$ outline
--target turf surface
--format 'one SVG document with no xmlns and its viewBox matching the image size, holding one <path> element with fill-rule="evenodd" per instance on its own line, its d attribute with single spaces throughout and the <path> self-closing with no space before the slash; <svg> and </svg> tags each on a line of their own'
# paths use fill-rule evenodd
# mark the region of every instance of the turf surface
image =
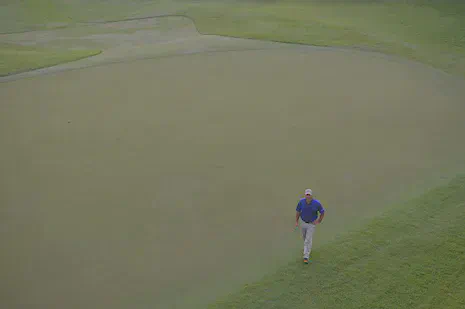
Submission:
<svg viewBox="0 0 465 309">
<path fill-rule="evenodd" d="M 422 65 L 399 62 L 381 55 L 295 46 L 287 46 L 280 49 L 208 53 L 129 62 L 69 71 L 0 83 L 0 137 L 2 153 L 0 184 L 0 195 L 3 254 L 1 284 L 5 286 L 4 308 L 20 308 L 32 303 L 39 307 L 127 308 L 132 306 L 168 308 L 204 308 L 207 303 L 247 282 L 256 280 L 282 263 L 301 255 L 301 242 L 293 228 L 295 205 L 304 188 L 310 186 L 328 210 L 324 225 L 315 233 L 315 249 L 384 210 L 386 206 L 405 195 L 414 195 L 431 185 L 465 167 L 464 121 L 464 83 Z"/>
<path fill-rule="evenodd" d="M 0 77 L 10 74 L 24 72 L 32 69 L 36 69 L 53 66 L 59 64 L 80 59 L 99 54 L 101 50 L 78 50 L 56 49 L 6 44 L 0 44 Z"/>
<path fill-rule="evenodd" d="M 402 1 L 216 1 L 203 0 L 197 2 L 181 1 L 156 1 L 140 0 L 135 2 L 124 0 L 114 2 L 74 0 L 64 3 L 54 0 L 42 1 L 7 1 L 2 4 L 0 23 L 1 32 L 23 31 L 27 30 L 71 26 L 81 22 L 100 20 L 110 20 L 168 14 L 185 14 L 194 19 L 198 28 L 202 33 L 315 45 L 347 47 L 372 50 L 395 55 L 418 61 L 460 76 L 465 76 L 465 4 L 458 1 L 432 1 L 424 0 Z M 11 72 L 15 71 L 13 66 Z"/>
<path fill-rule="evenodd" d="M 259 278 L 279 264 L 300 255 L 300 241 L 291 233 L 295 202 L 302 189 L 310 184 L 329 210 L 327 220 L 315 236 L 315 253 L 329 260 L 322 247 L 380 211 L 403 194 L 411 196 L 465 168 L 463 82 L 424 67 L 375 54 L 289 47 L 273 51 L 227 52 L 221 44 L 222 53 L 204 53 L 202 39 L 190 46 L 190 37 L 179 36 L 189 52 L 201 50 L 202 54 L 143 61 L 98 67 L 0 84 L 0 137 L 2 151 L 0 189 L 2 241 L 5 251 L 2 262 L 2 306 L 18 309 L 33 304 L 38 307 L 128 308 L 136 305 L 150 307 L 202 308 L 216 297 Z M 141 28 L 104 30 L 100 28 L 82 32 L 81 22 L 174 13 L 192 16 L 201 32 L 226 35 L 375 50 L 415 59 L 463 76 L 463 9 L 459 4 L 379 2 L 375 3 L 257 2 L 174 2 L 167 5 L 152 1 L 115 1 L 70 1 L 59 5 L 54 1 L 2 1 L 0 24 L 2 32 L 60 28 L 74 40 L 54 40 L 29 48 L 51 33 L 34 38 L 37 32 L 18 35 L 33 36 L 18 47 L 11 45 L 12 35 L 1 35 L 3 54 L 15 60 L 16 49 L 41 66 L 42 57 L 29 57 L 36 51 L 69 51 L 82 37 L 93 36 L 89 49 L 103 43 L 118 56 L 134 54 L 128 47 L 154 39 L 153 50 L 160 50 L 159 40 Z M 368 262 L 369 277 L 358 281 L 372 286 L 371 280 L 394 294 L 400 291 L 372 274 L 379 269 L 363 256 L 359 262 Z M 228 304 L 260 304 L 261 300 L 244 294 L 228 299 Z M 16 72 L 25 61 L 19 59 L 6 63 L 7 72 Z M 349 302 L 360 290 L 334 290 Z M 460 304 L 462 292 L 451 291 L 450 305 Z M 342 281 L 358 273 L 338 263 L 344 273 Z M 361 251 L 376 256 L 372 248 L 355 241 Z M 291 302 L 286 289 L 276 304 Z M 412 286 L 411 295 L 424 295 L 424 288 Z M 387 303 L 390 299 L 375 288 L 373 294 Z M 431 278 L 406 276 L 410 283 Z M 375 243 L 391 247 L 372 235 Z M 335 264 L 322 264 L 329 272 Z M 373 301 L 368 295 L 356 301 Z M 140 51 L 148 57 L 152 49 Z M 122 34 L 130 37 L 117 42 Z M 406 267 L 393 261 L 393 267 Z M 291 272 L 301 264 L 290 265 Z M 409 243 L 423 240 L 412 237 Z M 447 231 L 439 227 L 439 236 Z M 334 297 L 329 304 L 342 300 Z M 344 262 L 342 254 L 335 261 Z"/>
<path fill-rule="evenodd" d="M 433 66 L 455 74 L 465 76 L 465 3 L 457 1 L 294 1 L 211 2 L 205 1 L 202 5 L 191 7 L 186 12 L 194 18 L 201 32 L 269 40 L 324 46 L 352 47 L 377 51 L 401 56 Z"/>
<path fill-rule="evenodd" d="M 465 176 L 459 176 L 447 185 L 436 188 L 419 197 L 397 207 L 381 216 L 359 230 L 345 235 L 333 242 L 314 251 L 311 265 L 304 265 L 300 259 L 267 276 L 261 281 L 247 285 L 240 291 L 210 306 L 209 308 L 362 308 L 431 308 L 457 309 L 465 307 L 465 265 L 463 261 L 465 248 Z"/>
</svg>

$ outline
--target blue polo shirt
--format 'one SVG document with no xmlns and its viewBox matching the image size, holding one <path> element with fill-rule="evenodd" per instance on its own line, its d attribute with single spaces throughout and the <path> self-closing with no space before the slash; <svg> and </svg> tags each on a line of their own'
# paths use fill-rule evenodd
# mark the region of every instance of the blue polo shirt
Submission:
<svg viewBox="0 0 465 309">
<path fill-rule="evenodd" d="M 306 198 L 302 198 L 298 203 L 298 204 L 295 211 L 300 212 L 300 216 L 302 220 L 308 223 L 311 222 L 315 221 L 318 217 L 318 213 L 322 214 L 322 213 L 326 212 L 319 201 L 314 199 L 308 204 L 307 203 Z"/>
</svg>

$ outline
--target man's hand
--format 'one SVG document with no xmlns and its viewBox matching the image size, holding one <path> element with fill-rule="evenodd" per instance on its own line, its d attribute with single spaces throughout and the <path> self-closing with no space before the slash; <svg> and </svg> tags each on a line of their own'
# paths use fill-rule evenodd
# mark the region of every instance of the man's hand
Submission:
<svg viewBox="0 0 465 309">
<path fill-rule="evenodd" d="M 317 219 L 311 223 L 315 224 L 313 225 L 316 225 L 320 223 L 321 223 L 319 219 Z"/>
</svg>

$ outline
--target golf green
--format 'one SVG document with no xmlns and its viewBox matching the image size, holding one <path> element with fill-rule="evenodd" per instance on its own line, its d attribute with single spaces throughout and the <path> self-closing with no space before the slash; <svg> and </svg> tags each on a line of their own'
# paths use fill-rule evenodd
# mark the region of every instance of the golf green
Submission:
<svg viewBox="0 0 465 309">
<path fill-rule="evenodd" d="M 1 266 L 4 306 L 10 308 L 23 308 L 29 305 L 38 308 L 191 308 L 200 307 L 246 282 L 256 279 L 290 258 L 301 255 L 301 240 L 293 228 L 296 202 L 308 186 L 327 209 L 325 221 L 315 232 L 314 249 L 381 211 L 400 196 L 416 194 L 421 187 L 451 176 L 465 167 L 464 112 L 465 82 L 424 66 L 373 53 L 289 46 L 270 50 L 205 53 L 124 63 L 74 70 L 0 83 L 0 172 L 1 238 L 3 257 Z"/>
</svg>

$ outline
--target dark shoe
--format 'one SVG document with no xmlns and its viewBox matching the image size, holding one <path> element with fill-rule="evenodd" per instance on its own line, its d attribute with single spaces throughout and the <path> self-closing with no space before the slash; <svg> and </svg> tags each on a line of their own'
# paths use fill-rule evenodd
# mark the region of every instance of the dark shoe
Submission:
<svg viewBox="0 0 465 309">
<path fill-rule="evenodd" d="M 309 263 L 309 259 L 308 258 L 304 258 L 304 263 L 307 264 Z"/>
</svg>

